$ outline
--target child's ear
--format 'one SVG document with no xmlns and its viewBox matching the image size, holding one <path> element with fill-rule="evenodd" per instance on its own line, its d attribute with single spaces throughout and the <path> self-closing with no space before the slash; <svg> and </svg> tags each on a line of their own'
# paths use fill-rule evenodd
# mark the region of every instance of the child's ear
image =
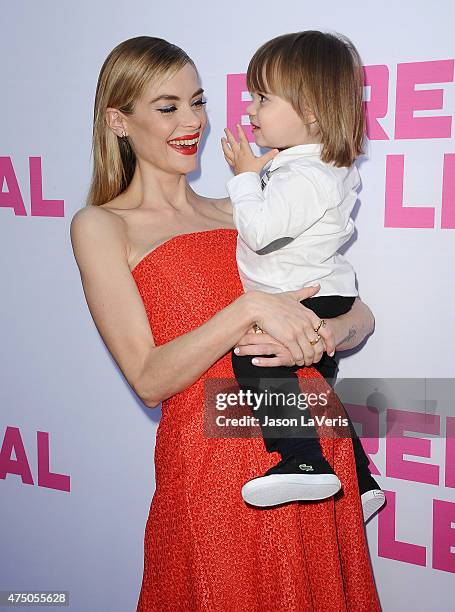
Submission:
<svg viewBox="0 0 455 612">
<path fill-rule="evenodd" d="M 311 111 L 307 110 L 305 114 L 305 124 L 307 125 L 311 125 L 317 122 L 317 120 L 315 116 Z"/>
<path fill-rule="evenodd" d="M 308 135 L 313 136 L 317 136 L 319 133 L 319 126 L 315 115 L 308 109 L 305 113 L 304 122 Z"/>
</svg>

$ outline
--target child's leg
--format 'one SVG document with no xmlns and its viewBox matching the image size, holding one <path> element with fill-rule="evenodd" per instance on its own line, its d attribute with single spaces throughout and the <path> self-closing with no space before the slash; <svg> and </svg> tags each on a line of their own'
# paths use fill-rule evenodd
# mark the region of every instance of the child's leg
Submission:
<svg viewBox="0 0 455 612">
<path fill-rule="evenodd" d="M 324 499 L 333 495 L 340 489 L 341 484 L 330 465 L 323 455 L 316 429 L 311 425 L 302 426 L 300 419 L 304 413 L 297 408 L 298 402 L 290 400 L 293 395 L 299 396 L 301 392 L 297 376 L 287 367 L 261 368 L 251 363 L 251 356 L 239 357 L 232 351 L 232 361 L 233 369 L 241 389 L 261 393 L 270 400 L 266 407 L 264 401 L 254 413 L 261 423 L 267 418 L 296 418 L 299 425 L 283 429 L 261 426 L 265 444 L 268 452 L 279 451 L 283 459 L 263 475 L 247 482 L 242 489 L 242 495 L 245 501 L 256 506 L 272 506 L 292 501 Z M 270 392 L 277 393 L 272 403 Z M 303 432 L 309 437 L 299 438 Z"/>
<path fill-rule="evenodd" d="M 232 364 L 233 370 L 240 387 L 245 391 L 250 390 L 257 393 L 263 393 L 265 398 L 269 398 L 267 391 L 283 395 L 273 402 L 266 406 L 264 400 L 253 413 L 262 424 L 266 418 L 298 418 L 299 422 L 302 415 L 306 420 L 309 416 L 297 408 L 297 402 L 292 400 L 291 396 L 298 396 L 301 392 L 297 376 L 292 368 L 284 366 L 269 368 L 262 368 L 251 363 L 252 356 L 237 356 L 232 351 Z M 323 456 L 317 432 L 314 426 L 307 424 L 303 427 L 299 425 L 296 429 L 289 427 L 285 429 L 261 426 L 265 445 L 269 452 L 278 451 L 283 459 L 287 458 L 291 455 L 305 455 L 308 460 L 322 460 Z M 305 431 L 305 437 L 299 437 L 302 431 Z"/>
<path fill-rule="evenodd" d="M 303 493 L 300 485 L 290 494 L 295 496 L 284 500 L 288 493 L 287 489 L 277 498 L 275 492 L 279 478 L 285 474 L 287 478 L 294 478 L 302 466 L 301 461 L 305 461 L 304 466 L 312 460 L 317 469 L 321 466 L 322 478 L 329 478 L 328 471 L 333 472 L 323 456 L 316 430 L 306 429 L 312 438 L 281 437 L 277 438 L 263 437 L 268 452 L 279 451 L 284 459 L 267 473 L 269 479 L 275 479 L 272 484 L 273 494 L 266 493 L 261 497 L 270 503 L 256 503 L 256 505 L 272 505 L 295 499 L 311 499 Z M 346 412 L 351 433 L 357 473 L 365 520 L 371 517 L 384 502 L 384 496 L 379 486 L 372 477 L 368 467 L 369 461 L 350 419 Z M 298 379 L 295 373 L 298 367 L 261 368 L 251 363 L 251 356 L 239 357 L 232 353 L 234 373 L 239 381 L 246 379 L 253 386 L 255 391 L 261 391 L 261 379 L 274 378 L 282 378 L 287 381 L 283 383 L 288 393 L 300 394 Z M 302 301 L 302 304 L 311 309 L 321 318 L 329 318 L 343 314 L 351 308 L 354 298 L 345 298 L 337 296 L 318 297 Z M 335 382 L 338 366 L 335 360 L 324 353 L 320 361 L 313 365 L 332 387 Z M 258 410 L 256 414 L 261 421 L 264 417 L 265 411 Z M 321 456 L 326 465 L 318 463 Z M 256 482 L 250 481 L 244 488 Z M 244 495 L 246 501 L 254 502 Z M 257 491 L 252 490 L 253 499 Z M 301 452 L 305 453 L 302 460 Z M 262 481 L 258 478 L 253 480 Z"/>
<path fill-rule="evenodd" d="M 299 396 L 301 392 L 296 371 L 298 366 L 290 367 L 280 366 L 272 368 L 262 368 L 251 363 L 251 356 L 238 357 L 232 352 L 232 364 L 234 373 L 241 388 L 263 393 L 270 386 L 275 393 L 282 393 L 284 397 L 281 401 L 277 400 L 265 409 L 262 404 L 254 413 L 262 423 L 267 415 L 272 418 L 287 417 L 300 419 L 301 416 L 308 418 L 308 414 L 295 409 L 296 403 L 292 401 L 292 396 Z M 266 447 L 269 452 L 278 451 L 284 459 L 292 455 L 306 456 L 307 460 L 322 460 L 323 456 L 317 432 L 314 427 L 305 424 L 304 428 L 282 430 L 278 438 L 273 438 L 273 428 L 262 427 L 263 436 Z M 349 311 L 355 299 L 351 297 L 332 296 L 305 299 L 301 303 L 315 312 L 319 317 L 324 318 L 334 317 Z M 337 363 L 325 353 L 318 364 L 313 364 L 327 380 L 332 376 L 336 376 Z M 356 441 L 356 448 L 359 459 L 359 466 L 364 464 L 368 465 L 368 459 L 350 421 L 351 432 Z M 305 432 L 305 436 L 300 438 L 301 432 Z"/>
<path fill-rule="evenodd" d="M 369 459 L 365 452 L 347 411 L 345 415 L 347 417 L 351 435 L 355 460 L 359 490 L 361 497 L 364 519 L 366 523 L 385 503 L 385 496 L 378 484 L 371 474 L 369 467 Z M 333 387 L 336 381 L 338 370 L 338 365 L 334 358 L 324 353 L 320 361 L 313 365 L 324 377 L 328 383 Z M 312 298 L 302 301 L 304 305 L 311 309 L 322 318 L 330 318 L 323 314 L 326 304 L 318 303 L 316 298 Z"/>
<path fill-rule="evenodd" d="M 359 477 L 364 474 L 367 476 L 371 475 L 368 465 L 369 465 L 369 459 L 365 452 L 347 411 L 345 415 L 348 421 L 353 447 L 357 472 Z M 319 371 L 328 383 L 329 385 L 333 387 L 336 381 L 338 370 L 338 365 L 333 357 L 331 357 L 324 353 L 320 361 L 312 366 Z"/>
<path fill-rule="evenodd" d="M 315 312 L 321 318 L 330 318 L 344 314 L 350 310 L 353 302 L 353 298 L 336 298 L 335 301 L 332 296 L 305 299 L 301 303 Z M 351 434 L 352 441 L 357 473 L 360 490 L 371 477 L 369 466 L 369 459 L 365 452 L 347 411 L 346 416 Z M 330 386 L 335 384 L 338 371 L 338 365 L 335 359 L 324 353 L 320 361 L 312 365 L 323 375 Z M 294 371 L 299 368 L 295 366 Z"/>
</svg>

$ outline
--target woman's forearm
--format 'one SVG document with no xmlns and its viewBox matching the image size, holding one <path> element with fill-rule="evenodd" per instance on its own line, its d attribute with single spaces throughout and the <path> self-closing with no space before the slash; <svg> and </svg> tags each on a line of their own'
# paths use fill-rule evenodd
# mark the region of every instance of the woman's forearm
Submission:
<svg viewBox="0 0 455 612">
<path fill-rule="evenodd" d="M 165 344 L 151 347 L 146 357 L 140 374 L 134 387 L 137 393 L 148 407 L 154 407 L 164 400 L 183 390 L 192 384 L 219 359 L 232 348 L 247 331 L 255 320 L 250 302 L 245 293 L 228 306 L 221 310 L 204 324 L 188 333 L 184 334 Z"/>
<path fill-rule="evenodd" d="M 366 336 L 373 332 L 375 322 L 373 314 L 367 305 L 357 297 L 350 311 L 331 320 L 334 328 L 336 351 L 348 350 L 354 348 L 362 342 Z"/>
</svg>

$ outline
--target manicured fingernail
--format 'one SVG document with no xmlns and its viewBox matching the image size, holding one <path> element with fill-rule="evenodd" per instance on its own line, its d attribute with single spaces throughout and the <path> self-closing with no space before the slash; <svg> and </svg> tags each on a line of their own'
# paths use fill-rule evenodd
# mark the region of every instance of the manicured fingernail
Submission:
<svg viewBox="0 0 455 612">
<path fill-rule="evenodd" d="M 234 350 L 234 353 L 238 355 L 240 352 L 240 350 L 237 346 Z"/>
<path fill-rule="evenodd" d="M 335 353 L 335 350 L 330 353 L 329 354 L 330 357 L 333 357 Z"/>
<path fill-rule="evenodd" d="M 254 365 L 258 365 L 259 363 L 259 359 L 255 358 L 254 359 L 253 357 L 252 362 Z"/>
</svg>

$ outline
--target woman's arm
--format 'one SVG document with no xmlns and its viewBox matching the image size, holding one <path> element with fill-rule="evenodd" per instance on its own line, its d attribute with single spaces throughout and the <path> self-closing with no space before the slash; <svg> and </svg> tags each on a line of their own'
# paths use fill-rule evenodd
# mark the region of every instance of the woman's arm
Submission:
<svg viewBox="0 0 455 612">
<path fill-rule="evenodd" d="M 143 303 L 128 265 L 128 248 L 124 221 L 118 216 L 104 209 L 89 206 L 76 213 L 71 224 L 71 238 L 75 256 L 80 272 L 86 300 L 96 326 L 108 349 L 129 383 L 146 406 L 152 407 L 190 385 L 239 341 L 255 321 L 261 320 L 261 326 L 285 343 L 295 359 L 300 360 L 311 348 L 306 334 L 318 318 L 310 310 L 306 318 L 302 316 L 300 300 L 313 296 L 316 290 L 309 288 L 294 292 L 285 292 L 278 297 L 256 292 L 244 294 L 199 327 L 160 346 L 155 345 Z"/>
<path fill-rule="evenodd" d="M 357 297 L 349 313 L 327 320 L 327 323 L 331 324 L 335 338 L 335 343 L 337 351 L 341 351 L 354 348 L 362 342 L 366 336 L 370 334 L 374 331 L 375 319 L 369 307 Z"/>
<path fill-rule="evenodd" d="M 127 245 L 123 220 L 113 213 L 96 207 L 87 207 L 77 212 L 71 223 L 71 237 L 74 253 L 80 272 L 86 300 L 96 326 L 108 349 L 136 393 L 147 406 L 154 407 L 165 399 L 189 386 L 230 348 L 247 330 L 254 320 L 245 300 L 239 298 L 200 327 L 161 346 L 155 345 L 143 303 L 127 262 Z"/>
</svg>

